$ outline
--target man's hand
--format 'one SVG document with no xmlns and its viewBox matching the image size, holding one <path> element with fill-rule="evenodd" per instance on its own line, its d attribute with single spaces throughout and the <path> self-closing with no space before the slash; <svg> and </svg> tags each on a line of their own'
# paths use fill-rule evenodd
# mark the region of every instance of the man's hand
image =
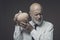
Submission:
<svg viewBox="0 0 60 40">
<path fill-rule="evenodd" d="M 29 32 L 31 32 L 33 28 L 31 24 L 29 23 L 27 23 L 21 22 L 20 25 L 22 27 Z"/>
</svg>

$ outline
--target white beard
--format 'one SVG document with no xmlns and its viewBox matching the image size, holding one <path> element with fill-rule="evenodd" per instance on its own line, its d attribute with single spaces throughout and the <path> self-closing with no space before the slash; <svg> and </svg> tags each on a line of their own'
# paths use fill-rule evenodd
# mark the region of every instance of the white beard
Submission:
<svg viewBox="0 0 60 40">
<path fill-rule="evenodd" d="M 39 21 L 34 20 L 35 23 L 39 25 L 42 23 Z"/>
<path fill-rule="evenodd" d="M 41 17 L 41 20 L 37 21 L 32 17 L 32 21 L 36 24 L 41 25 L 43 21 L 43 17 Z"/>
</svg>

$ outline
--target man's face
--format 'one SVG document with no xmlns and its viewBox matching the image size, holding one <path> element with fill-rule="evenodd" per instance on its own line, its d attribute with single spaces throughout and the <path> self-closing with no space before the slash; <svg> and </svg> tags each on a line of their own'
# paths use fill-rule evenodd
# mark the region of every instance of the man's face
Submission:
<svg viewBox="0 0 60 40">
<path fill-rule="evenodd" d="M 41 5 L 37 5 L 39 4 L 35 5 L 35 4 L 31 6 L 30 9 L 30 15 L 32 19 L 32 22 L 33 20 L 36 24 L 40 25 L 42 21 L 42 14 L 41 16 L 42 12 L 42 8 Z"/>
<path fill-rule="evenodd" d="M 40 21 L 41 16 L 41 12 L 38 10 L 36 10 L 32 12 L 32 16 L 30 16 L 34 18 L 34 20 L 39 21 Z"/>
<path fill-rule="evenodd" d="M 39 23 L 41 20 L 41 15 L 42 17 L 41 13 L 42 9 L 40 6 L 35 6 L 37 7 L 33 8 L 33 12 L 32 10 L 30 15 L 33 21 L 38 24 L 38 23 L 41 24 Z"/>
</svg>

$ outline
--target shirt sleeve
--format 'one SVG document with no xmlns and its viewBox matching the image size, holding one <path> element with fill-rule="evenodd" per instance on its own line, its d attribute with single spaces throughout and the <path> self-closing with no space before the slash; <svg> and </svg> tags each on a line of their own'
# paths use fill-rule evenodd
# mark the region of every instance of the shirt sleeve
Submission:
<svg viewBox="0 0 60 40">
<path fill-rule="evenodd" d="M 20 40 L 20 37 L 21 31 L 19 27 L 20 26 L 15 26 L 14 34 L 13 35 L 13 39 L 16 40 Z"/>
<path fill-rule="evenodd" d="M 46 31 L 42 34 L 41 34 L 37 31 L 34 29 L 31 31 L 31 36 L 36 40 L 53 40 L 53 32 L 54 28 L 53 30 L 53 25 L 50 25 L 46 30 L 48 31 Z"/>
</svg>

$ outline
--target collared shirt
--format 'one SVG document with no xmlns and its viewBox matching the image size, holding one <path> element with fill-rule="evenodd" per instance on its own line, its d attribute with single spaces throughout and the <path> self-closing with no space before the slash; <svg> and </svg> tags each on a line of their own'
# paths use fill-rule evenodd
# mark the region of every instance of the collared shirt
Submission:
<svg viewBox="0 0 60 40">
<path fill-rule="evenodd" d="M 36 30 L 34 29 L 29 33 L 31 34 L 25 33 L 26 32 L 21 33 L 21 29 L 23 29 L 19 27 L 21 26 L 15 26 L 14 36 L 13 34 L 13 36 L 14 40 L 32 40 L 32 36 L 35 40 L 53 40 L 53 32 L 54 28 L 53 30 L 53 24 L 49 22 L 45 21 L 43 21 L 42 25 L 36 27 Z M 35 28 L 34 23 L 33 21 L 30 21 L 30 24 L 34 27 L 32 28 Z"/>
</svg>

